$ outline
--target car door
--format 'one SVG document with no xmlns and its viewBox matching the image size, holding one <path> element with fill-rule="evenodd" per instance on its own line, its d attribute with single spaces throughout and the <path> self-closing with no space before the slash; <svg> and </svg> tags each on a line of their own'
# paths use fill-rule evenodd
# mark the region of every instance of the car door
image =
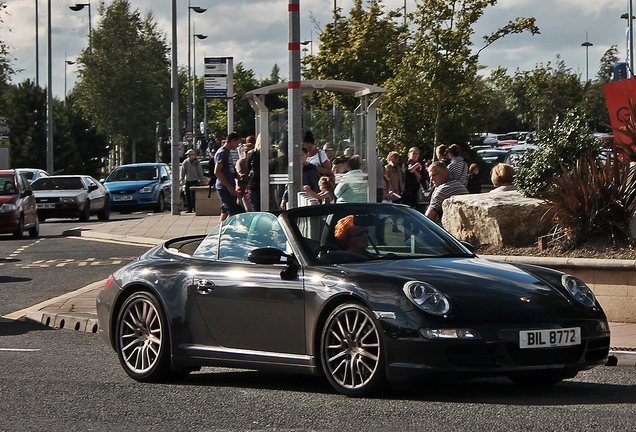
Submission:
<svg viewBox="0 0 636 432">
<path fill-rule="evenodd" d="M 96 180 L 90 177 L 84 177 L 84 180 L 88 189 L 87 190 L 88 199 L 90 200 L 91 210 L 100 210 L 104 208 L 106 195 Z"/>
<path fill-rule="evenodd" d="M 37 215 L 35 199 L 29 183 L 21 173 L 16 173 L 16 176 L 20 195 L 19 198 L 23 210 L 25 227 L 35 226 Z"/>
<path fill-rule="evenodd" d="M 300 277 L 290 280 L 283 280 L 280 275 L 285 265 L 260 265 L 248 262 L 247 255 L 251 250 L 262 247 L 285 248 L 285 236 L 277 220 L 273 215 L 264 213 L 245 213 L 228 219 L 220 230 L 218 249 L 209 251 L 216 258 L 194 272 L 192 290 L 208 328 L 215 339 L 221 346 L 232 349 L 263 351 L 292 354 L 305 354 L 304 299 L 303 283 Z"/>
</svg>

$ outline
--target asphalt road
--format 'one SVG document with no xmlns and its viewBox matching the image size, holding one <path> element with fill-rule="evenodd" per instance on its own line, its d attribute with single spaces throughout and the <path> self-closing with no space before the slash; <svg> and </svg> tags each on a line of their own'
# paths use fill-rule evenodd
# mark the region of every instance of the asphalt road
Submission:
<svg viewBox="0 0 636 432">
<path fill-rule="evenodd" d="M 0 235 L 0 315 L 4 315 L 33 305 L 43 301 L 81 288 L 89 284 L 106 278 L 115 270 L 133 260 L 148 249 L 148 246 L 106 242 L 91 241 L 76 237 L 66 237 L 62 235 L 64 231 L 86 224 L 71 220 L 53 219 L 40 225 L 40 237 L 36 238 L 25 237 L 17 241 L 10 235 Z"/>
<path fill-rule="evenodd" d="M 316 377 L 266 374 L 250 371 L 207 368 L 192 374 L 183 382 L 167 384 L 146 384 L 133 381 L 122 370 L 115 355 L 96 334 L 52 329 L 25 322 L 0 322 L 0 431 L 30 430 L 69 431 L 153 430 L 158 431 L 193 430 L 230 430 L 408 431 L 412 430 L 475 431 L 633 431 L 636 423 L 636 371 L 632 368 L 601 367 L 582 373 L 576 378 L 547 389 L 523 389 L 504 379 L 478 380 L 468 382 L 432 384 L 415 389 L 391 391 L 383 397 L 368 399 L 352 399 L 335 393 L 324 379 Z"/>
</svg>

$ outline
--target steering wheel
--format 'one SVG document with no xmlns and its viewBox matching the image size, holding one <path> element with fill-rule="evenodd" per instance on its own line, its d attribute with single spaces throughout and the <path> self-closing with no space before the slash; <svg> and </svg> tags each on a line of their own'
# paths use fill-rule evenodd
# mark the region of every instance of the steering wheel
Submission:
<svg viewBox="0 0 636 432">
<path fill-rule="evenodd" d="M 340 248 L 335 245 L 327 243 L 318 247 L 313 249 L 312 252 L 318 259 L 320 259 L 323 253 L 334 250 L 340 250 Z"/>
</svg>

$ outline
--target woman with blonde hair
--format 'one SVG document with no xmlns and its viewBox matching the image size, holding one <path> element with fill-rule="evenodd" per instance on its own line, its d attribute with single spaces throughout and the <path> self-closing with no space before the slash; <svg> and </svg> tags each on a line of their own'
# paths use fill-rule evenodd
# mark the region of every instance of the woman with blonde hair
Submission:
<svg viewBox="0 0 636 432">
<path fill-rule="evenodd" d="M 517 190 L 513 183 L 514 179 L 515 171 L 513 166 L 505 163 L 499 163 L 492 168 L 491 175 L 491 180 L 495 188 L 489 192 L 501 192 L 512 191 Z"/>
</svg>

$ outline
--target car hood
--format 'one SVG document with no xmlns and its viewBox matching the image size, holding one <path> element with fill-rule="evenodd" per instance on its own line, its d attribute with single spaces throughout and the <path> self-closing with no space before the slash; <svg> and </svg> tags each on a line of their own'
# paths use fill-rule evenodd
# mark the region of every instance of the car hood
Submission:
<svg viewBox="0 0 636 432">
<path fill-rule="evenodd" d="M 126 181 L 106 182 L 102 183 L 110 192 L 127 191 L 133 190 L 135 191 L 147 186 L 153 186 L 159 182 L 156 180 L 137 180 L 133 181 Z"/>
<path fill-rule="evenodd" d="M 476 258 L 436 258 L 430 259 L 384 261 L 375 261 L 368 263 L 337 266 L 338 270 L 345 270 L 354 280 L 365 279 L 364 285 L 375 283 L 382 292 L 381 281 L 388 282 L 385 278 L 398 279 L 400 288 L 408 281 L 414 280 L 429 283 L 447 296 L 451 302 L 453 315 L 458 316 L 471 316 L 489 322 L 495 313 L 499 320 L 506 317 L 513 321 L 526 317 L 530 322 L 547 315 L 558 316 L 568 316 L 584 308 L 570 296 L 560 284 L 561 273 L 538 267 L 522 266 Z M 395 281 L 386 285 L 392 287 L 395 292 Z"/>
<path fill-rule="evenodd" d="M 68 197 L 76 197 L 85 194 L 85 190 L 40 190 L 36 191 L 33 191 L 35 198 L 47 198 Z"/>
<path fill-rule="evenodd" d="M 10 203 L 8 202 L 14 203 L 15 201 L 16 195 L 0 195 L 0 206 L 6 203 Z"/>
</svg>

